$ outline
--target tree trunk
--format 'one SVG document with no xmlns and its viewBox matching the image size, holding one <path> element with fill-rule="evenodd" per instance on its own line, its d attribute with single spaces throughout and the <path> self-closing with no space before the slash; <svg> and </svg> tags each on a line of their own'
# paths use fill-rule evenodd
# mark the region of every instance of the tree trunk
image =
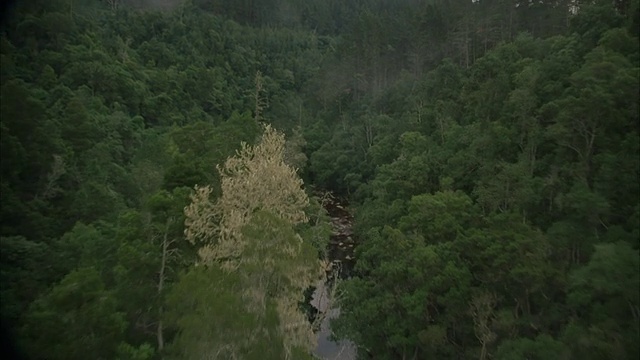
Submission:
<svg viewBox="0 0 640 360">
<path fill-rule="evenodd" d="M 162 248 L 162 252 L 161 265 L 159 274 L 158 289 L 158 294 L 159 298 L 161 297 L 164 285 L 166 266 L 169 248 L 171 241 L 168 240 L 169 227 L 171 220 L 167 219 L 166 225 L 163 237 Z M 163 326 L 162 320 L 163 314 L 163 308 L 160 304 L 158 311 L 157 340 L 158 347 L 158 351 L 160 352 L 164 349 Z"/>
</svg>

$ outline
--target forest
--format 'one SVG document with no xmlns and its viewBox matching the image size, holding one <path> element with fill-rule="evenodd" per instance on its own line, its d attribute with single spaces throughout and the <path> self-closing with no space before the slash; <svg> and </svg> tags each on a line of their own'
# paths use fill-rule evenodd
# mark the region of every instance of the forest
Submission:
<svg viewBox="0 0 640 360">
<path fill-rule="evenodd" d="M 343 200 L 353 217 L 355 267 L 335 282 L 331 296 L 341 314 L 330 322 L 334 339 L 352 342 L 360 359 L 601 360 L 640 359 L 640 1 L 636 0 L 20 0 L 4 4 L 0 29 L 0 309 L 3 347 L 10 359 L 82 360 L 87 359 L 315 359 L 317 320 L 306 303 L 316 281 L 329 281 L 331 221 L 324 204 L 329 195 Z"/>
</svg>

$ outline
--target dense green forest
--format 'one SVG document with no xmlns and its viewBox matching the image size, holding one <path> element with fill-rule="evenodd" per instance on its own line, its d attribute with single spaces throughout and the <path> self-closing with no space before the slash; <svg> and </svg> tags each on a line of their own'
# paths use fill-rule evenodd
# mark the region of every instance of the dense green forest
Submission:
<svg viewBox="0 0 640 360">
<path fill-rule="evenodd" d="M 334 295 L 342 313 L 331 323 L 336 337 L 356 343 L 359 359 L 638 359 L 640 355 L 640 10 L 638 0 L 353 0 L 25 0 L 12 2 L 3 12 L 0 42 L 0 168 L 0 286 L 3 346 L 13 351 L 12 359 L 313 359 L 314 330 L 304 313 L 305 291 L 325 275 L 330 226 L 320 193 L 325 190 L 348 200 L 355 218 L 356 264 L 350 277 L 340 282 Z"/>
</svg>

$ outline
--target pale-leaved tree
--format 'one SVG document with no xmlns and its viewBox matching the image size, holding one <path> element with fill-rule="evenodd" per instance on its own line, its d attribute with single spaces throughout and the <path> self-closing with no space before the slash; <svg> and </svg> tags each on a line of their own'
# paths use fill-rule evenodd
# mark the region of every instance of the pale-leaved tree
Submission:
<svg viewBox="0 0 640 360">
<path fill-rule="evenodd" d="M 295 231 L 295 225 L 308 221 L 304 210 L 309 204 L 309 200 L 302 187 L 303 183 L 295 169 L 284 162 L 285 137 L 267 124 L 260 142 L 254 146 L 243 144 L 241 150 L 218 168 L 221 178 L 221 196 L 214 203 L 211 199 L 212 189 L 208 186 L 197 186 L 190 205 L 185 208 L 185 234 L 188 241 L 203 244 L 199 251 L 199 264 L 219 266 L 227 272 L 238 274 L 243 282 L 242 296 L 248 311 L 261 317 L 274 307 L 277 311 L 280 331 L 287 354 L 294 348 L 311 349 L 315 340 L 310 326 L 298 307 L 298 302 L 303 300 L 303 292 L 321 276 L 324 268 L 317 258 L 317 251 Z"/>
</svg>

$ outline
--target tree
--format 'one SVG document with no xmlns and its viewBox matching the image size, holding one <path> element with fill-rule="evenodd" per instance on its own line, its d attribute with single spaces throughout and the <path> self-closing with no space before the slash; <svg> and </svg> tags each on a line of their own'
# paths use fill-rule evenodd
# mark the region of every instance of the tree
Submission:
<svg viewBox="0 0 640 360">
<path fill-rule="evenodd" d="M 577 318 L 566 329 L 565 342 L 571 344 L 573 352 L 583 358 L 592 359 L 604 358 L 605 355 L 613 355 L 618 358 L 634 358 L 638 356 L 637 340 L 640 335 L 640 274 L 637 270 L 640 266 L 640 257 L 638 251 L 625 242 L 617 242 L 596 245 L 594 254 L 586 266 L 576 269 L 570 275 L 569 284 L 568 304 L 572 309 Z"/>
<path fill-rule="evenodd" d="M 499 360 L 513 360 L 522 359 L 541 360 L 553 358 L 565 360 L 571 358 L 570 353 L 565 345 L 559 341 L 546 334 L 542 334 L 534 339 L 522 338 L 504 341 L 495 354 L 495 358 Z"/>
<path fill-rule="evenodd" d="M 474 323 L 475 336 L 481 344 L 480 360 L 485 360 L 487 357 L 487 346 L 496 340 L 497 336 L 491 329 L 491 321 L 494 315 L 493 312 L 496 305 L 496 299 L 494 294 L 488 293 L 482 293 L 473 297 L 469 305 L 469 311 L 473 319 Z"/>
<path fill-rule="evenodd" d="M 242 280 L 240 293 L 244 301 L 247 313 L 262 319 L 275 309 L 279 324 L 277 328 L 282 338 L 286 356 L 290 357 L 295 348 L 311 349 L 313 341 L 309 324 L 298 308 L 304 290 L 320 277 L 322 267 L 317 258 L 317 250 L 294 230 L 295 225 L 308 221 L 305 212 L 310 200 L 301 187 L 303 183 L 294 169 L 284 162 L 285 136 L 267 124 L 260 142 L 254 146 L 243 144 L 242 149 L 218 168 L 221 178 L 222 195 L 214 204 L 210 199 L 212 191 L 211 186 L 197 186 L 191 204 L 185 208 L 185 236 L 190 243 L 204 242 L 199 251 L 201 264 L 222 268 L 227 272 L 236 274 Z"/>
<path fill-rule="evenodd" d="M 32 303 L 26 315 L 24 334 L 29 341 L 29 354 L 35 358 L 64 359 L 84 359 L 89 354 L 96 358 L 113 358 L 119 344 L 123 338 L 123 333 L 127 324 L 122 313 L 117 310 L 117 303 L 112 292 L 107 290 L 97 269 L 89 267 L 75 270 L 68 274 L 60 283 L 55 285 L 47 294 Z"/>
<path fill-rule="evenodd" d="M 298 178 L 295 170 L 284 163 L 284 136 L 267 125 L 261 141 L 255 148 L 244 143 L 237 156 L 229 158 L 222 167 L 218 166 L 221 178 L 222 196 L 214 205 L 209 200 L 212 190 L 209 186 L 196 186 L 191 205 L 185 208 L 186 220 L 185 236 L 191 242 L 202 241 L 206 244 L 199 252 L 204 263 L 224 259 L 222 262 L 232 268 L 237 266 L 243 249 L 246 244 L 241 235 L 242 228 L 248 224 L 256 210 L 266 210 L 294 225 L 308 221 L 304 210 L 308 203 L 308 197 L 301 188 L 303 181 Z"/>
<path fill-rule="evenodd" d="M 122 309 L 127 312 L 128 319 L 135 330 L 144 335 L 144 339 L 150 342 L 154 335 L 158 352 L 163 353 L 166 341 L 164 317 L 165 294 L 177 278 L 177 274 L 189 263 L 181 256 L 186 252 L 183 240 L 183 218 L 182 209 L 188 200 L 189 188 L 177 188 L 171 193 L 163 190 L 159 191 L 149 198 L 144 212 L 130 211 L 121 215 L 118 220 L 117 237 L 119 244 L 117 251 L 117 263 L 114 267 L 117 294 L 122 301 Z M 133 288 L 130 284 L 137 284 Z"/>
<path fill-rule="evenodd" d="M 0 255 L 0 282 L 1 286 L 0 295 L 2 299 L 0 307 L 0 314 L 3 324 L 3 328 L 12 329 L 17 325 L 20 317 L 25 311 L 28 303 L 32 301 L 45 290 L 46 279 L 51 276 L 50 257 L 46 256 L 52 251 L 47 244 L 30 241 L 21 236 L 1 236 L 0 241 L 1 250 Z"/>
</svg>

